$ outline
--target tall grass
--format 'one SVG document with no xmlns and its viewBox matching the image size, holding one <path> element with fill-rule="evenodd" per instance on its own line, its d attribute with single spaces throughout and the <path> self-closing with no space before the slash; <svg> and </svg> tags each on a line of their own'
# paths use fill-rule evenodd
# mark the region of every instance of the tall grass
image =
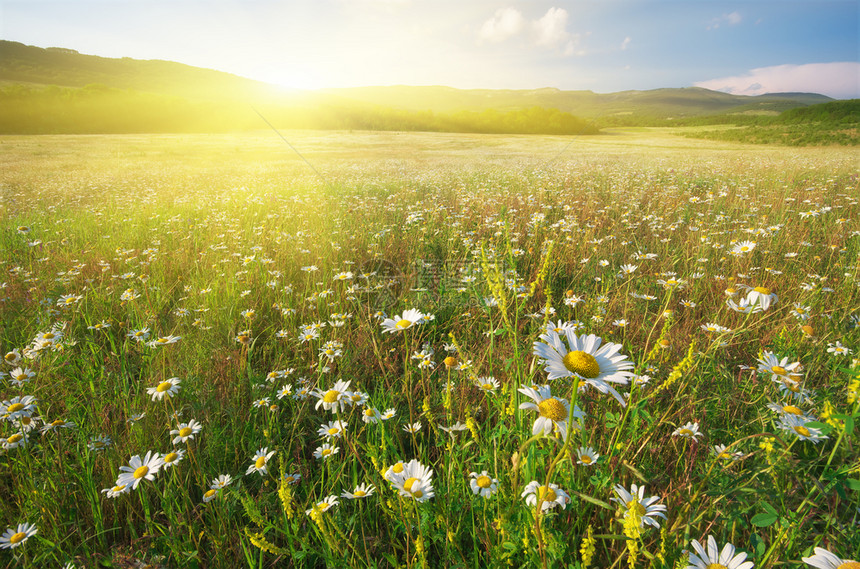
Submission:
<svg viewBox="0 0 860 569">
<path fill-rule="evenodd" d="M 860 556 L 858 455 L 854 427 L 858 414 L 858 171 L 850 151 L 679 145 L 673 138 L 583 138 L 572 152 L 556 156 L 567 141 L 558 138 L 303 133 L 297 143 L 325 181 L 266 137 L 12 137 L 4 139 L 0 347 L 15 364 L 3 366 L 3 405 L 0 520 L 9 527 L 32 522 L 39 532 L 0 554 L 7 566 L 133 566 L 136 562 L 168 567 L 497 567 L 686 567 L 692 540 L 731 543 L 759 567 L 796 567 L 819 546 L 845 558 Z M 636 374 L 617 387 L 626 405 L 588 385 L 589 374 L 551 379 L 534 350 L 564 323 L 617 345 Z M 184 450 L 181 460 L 130 492 L 107 496 L 132 456 Z M 565 433 L 532 434 L 536 418 L 526 388 L 542 385 L 571 406 Z M 748 297 L 747 286 L 776 293 L 768 310 L 743 314 L 727 305 Z M 420 487 L 389 474 L 398 463 L 433 470 Z M 404 319 L 411 308 L 427 317 L 401 330 L 385 332 L 384 318 Z M 8 410 L 21 395 L 36 398 L 26 426 Z M 193 419 L 203 426 L 193 439 L 174 444 L 171 432 Z M 769 352 L 784 361 L 785 382 L 760 369 Z M 156 399 L 147 391 L 176 376 L 180 381 L 176 395 Z M 634 484 L 645 489 L 643 507 L 619 497 Z M 151 346 L 129 335 L 147 329 L 148 341 L 180 335 L 177 342 Z M 362 403 L 322 406 L 333 389 Z M 317 432 L 335 420 L 346 428 L 327 441 Z M 35 338 L 52 330 L 63 339 L 40 350 Z M 361 483 L 376 489 L 363 499 L 342 497 Z M 489 497 L 476 496 L 470 483 L 483 475 Z M 11 373 L 19 367 L 35 374 L 18 386 Z M 528 505 L 522 494 L 533 480 L 539 488 Z M 731 254 L 743 240 L 756 243 L 750 252 Z M 39 432 L 58 418 L 75 425 Z M 326 441 L 338 451 L 316 459 Z M 262 464 L 254 457 L 263 449 L 275 452 Z M 27 444 L 13 446 L 15 432 L 26 434 Z M 581 458 L 585 448 L 600 456 L 589 463 Z"/>
</svg>

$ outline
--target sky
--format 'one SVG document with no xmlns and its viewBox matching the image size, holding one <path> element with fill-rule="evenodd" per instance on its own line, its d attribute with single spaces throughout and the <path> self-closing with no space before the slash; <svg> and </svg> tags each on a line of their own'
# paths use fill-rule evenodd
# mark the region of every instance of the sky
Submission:
<svg viewBox="0 0 860 569">
<path fill-rule="evenodd" d="M 98 56 L 169 60 L 222 71 L 298 89 L 388 85 L 445 85 L 458 88 L 531 89 L 549 87 L 600 92 L 698 86 L 738 94 L 754 95 L 769 92 L 817 92 L 836 98 L 860 98 L 859 0 L 436 0 L 0 0 L 0 38 L 42 47 L 63 47 Z"/>
</svg>

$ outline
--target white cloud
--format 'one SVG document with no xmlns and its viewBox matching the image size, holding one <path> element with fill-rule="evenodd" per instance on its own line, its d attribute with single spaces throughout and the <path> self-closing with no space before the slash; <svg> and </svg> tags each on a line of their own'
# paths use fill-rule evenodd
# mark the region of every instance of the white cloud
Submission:
<svg viewBox="0 0 860 569">
<path fill-rule="evenodd" d="M 620 48 L 622 51 L 627 49 L 630 44 L 632 40 L 631 37 L 627 36 L 622 42 Z"/>
<path fill-rule="evenodd" d="M 562 8 L 551 7 L 542 18 L 533 22 L 532 27 L 536 35 L 535 42 L 537 46 L 558 47 L 568 42 L 570 36 L 566 29 L 568 17 L 567 11 Z"/>
<path fill-rule="evenodd" d="M 841 99 L 860 97 L 860 62 L 833 62 L 796 65 L 788 64 L 753 69 L 742 75 L 708 80 L 695 83 L 699 87 L 741 95 L 757 95 L 780 92 L 807 92 L 818 93 Z"/>
<path fill-rule="evenodd" d="M 497 10 L 492 18 L 484 22 L 478 33 L 479 41 L 500 42 L 517 35 L 522 32 L 525 26 L 525 20 L 520 12 L 514 8 L 507 7 Z"/>
<path fill-rule="evenodd" d="M 567 29 L 568 13 L 564 8 L 551 7 L 541 18 L 527 22 L 525 18 L 520 11 L 514 8 L 503 8 L 496 11 L 493 17 L 484 22 L 478 32 L 478 43 L 488 42 L 495 43 L 504 41 L 517 36 L 525 37 L 532 46 L 545 49 L 555 50 L 566 56 L 573 55 L 583 55 L 585 50 L 577 50 L 580 40 L 580 34 L 571 34 Z"/>
<path fill-rule="evenodd" d="M 708 30 L 715 29 L 719 28 L 722 24 L 735 25 L 741 23 L 742 17 L 739 12 L 735 11 L 734 12 L 723 14 L 719 17 L 713 19 L 707 27 Z"/>
</svg>

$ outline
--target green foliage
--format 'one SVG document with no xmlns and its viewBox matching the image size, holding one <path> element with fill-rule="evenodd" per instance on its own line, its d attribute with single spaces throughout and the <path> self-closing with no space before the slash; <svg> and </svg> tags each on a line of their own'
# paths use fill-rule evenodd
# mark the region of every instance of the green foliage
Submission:
<svg viewBox="0 0 860 569">
<path fill-rule="evenodd" d="M 721 145 L 679 146 L 679 138 L 657 132 L 594 137 L 560 159 L 558 137 L 298 131 L 290 138 L 326 180 L 266 135 L 5 136 L 2 140 L 4 212 L 0 224 L 0 354 L 16 351 L 27 359 L 1 368 L 0 401 L 7 413 L 13 397 L 33 395 L 39 421 L 26 446 L 11 447 L 23 424 L 1 418 L 0 531 L 29 521 L 39 530 L 15 549 L 0 549 L 3 566 L 155 567 L 686 567 L 692 539 L 732 543 L 761 569 L 796 566 L 818 546 L 855 560 L 860 552 L 856 422 L 860 418 L 858 244 L 857 164 L 852 149 L 750 149 L 730 153 Z M 573 377 L 551 379 L 534 351 L 554 327 L 567 323 L 611 343 L 634 364 L 635 382 L 615 384 L 627 405 Z M 585 418 L 560 436 L 533 435 L 534 421 L 558 408 L 520 408 L 531 399 L 520 388 L 548 383 L 553 394 L 580 408 Z M 126 495 L 106 497 L 130 456 L 184 450 L 184 459 Z M 434 496 L 424 502 L 399 493 L 383 475 L 391 465 L 413 459 L 430 469 Z M 619 499 L 617 487 L 635 484 L 667 510 L 658 527 L 638 526 L 639 510 Z M 339 380 L 368 395 L 366 404 L 329 413 L 317 402 Z M 540 515 L 522 496 L 529 482 L 556 484 L 570 499 Z M 741 286 L 770 288 L 779 298 L 767 310 L 743 315 L 726 304 L 749 293 Z M 384 333 L 377 310 L 395 318 L 411 307 L 436 318 L 399 332 Z M 315 458 L 321 424 L 346 422 L 346 432 L 328 441 L 340 450 L 326 459 Z M 773 380 L 780 370 L 760 364 L 766 350 L 786 359 L 799 384 Z M 795 413 L 789 402 L 809 417 L 801 425 L 827 436 L 814 442 L 782 423 Z M 173 375 L 182 379 L 176 396 L 155 401 L 147 391 Z M 484 470 L 498 483 L 488 499 L 475 495 L 469 481 Z M 170 431 L 193 418 L 203 426 L 194 439 L 176 443 Z M 64 334 L 59 346 L 31 352 L 35 339 L 51 329 Z M 264 473 L 245 473 L 262 447 L 275 452 Z M 152 337 L 182 336 L 175 344 L 147 345 L 131 333 L 145 328 Z M 376 492 L 358 500 L 340 496 L 364 482 Z M 396 414 L 382 423 L 363 421 L 370 407 Z M 19 386 L 10 375 L 18 364 L 36 374 Z M 315 322 L 321 337 L 304 341 L 298 333 Z M 224 473 L 233 481 L 211 494 L 213 480 Z M 751 238 L 753 250 L 731 255 L 734 245 Z M 586 463 L 579 447 L 592 447 L 600 458 Z M 679 428 L 695 421 L 698 439 L 681 434 Z M 339 342 L 339 356 L 320 350 L 329 341 Z M 320 506 L 324 498 L 339 496 L 337 507 Z M 836 342 L 855 353 L 836 354 Z"/>
</svg>

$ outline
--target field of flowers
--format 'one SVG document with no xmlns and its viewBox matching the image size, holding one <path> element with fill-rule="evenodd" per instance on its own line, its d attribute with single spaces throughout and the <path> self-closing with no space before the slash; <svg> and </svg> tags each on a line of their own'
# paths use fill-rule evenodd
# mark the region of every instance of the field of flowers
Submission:
<svg viewBox="0 0 860 569">
<path fill-rule="evenodd" d="M 860 171 L 854 149 L 746 147 L 635 131 L 586 137 L 287 132 L 300 158 L 272 132 L 240 136 L 60 136 L 0 138 L 0 443 L 0 567 L 594 567 L 734 569 L 782 567 L 857 568 L 860 557 L 860 454 L 854 427 L 860 415 Z"/>
</svg>

